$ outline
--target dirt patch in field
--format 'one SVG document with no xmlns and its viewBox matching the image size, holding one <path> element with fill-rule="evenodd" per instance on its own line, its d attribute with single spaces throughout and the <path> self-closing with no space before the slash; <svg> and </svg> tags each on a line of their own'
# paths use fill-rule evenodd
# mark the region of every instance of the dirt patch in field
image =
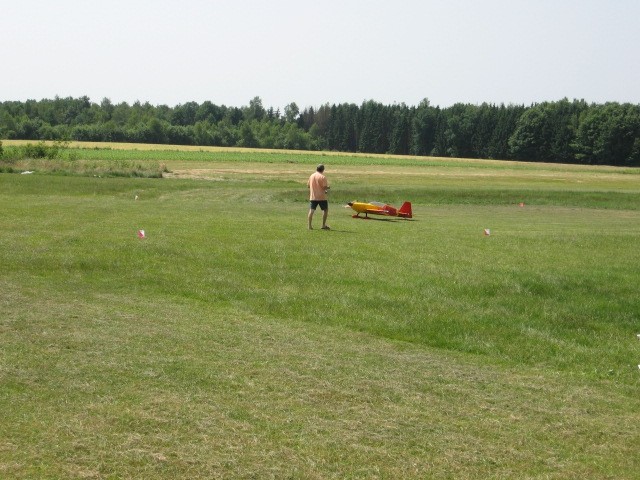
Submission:
<svg viewBox="0 0 640 480">
<path fill-rule="evenodd" d="M 258 168 L 254 167 L 244 168 L 201 168 L 177 169 L 163 175 L 164 178 L 192 179 L 197 179 L 217 181 L 223 181 L 225 176 L 234 175 L 251 175 L 265 177 L 291 177 L 304 179 L 306 181 L 307 177 L 314 171 L 306 166 L 302 168 L 278 167 L 269 166 L 268 168 Z M 373 170 L 360 168 L 355 169 L 351 168 L 342 168 L 336 167 L 332 172 L 328 172 L 328 175 L 334 174 L 347 175 L 392 175 L 396 174 L 401 175 L 424 175 L 424 171 L 413 171 L 409 168 L 405 168 L 401 170 L 395 168 Z"/>
<path fill-rule="evenodd" d="M 175 170 L 168 173 L 163 173 L 163 178 L 191 179 L 200 179 L 216 181 L 221 181 L 225 179 L 220 176 L 220 172 L 210 169 L 190 169 L 188 170 Z"/>
<path fill-rule="evenodd" d="M 304 173 L 296 170 L 271 168 L 267 169 L 247 168 L 242 169 L 234 168 L 217 168 L 203 169 L 200 168 L 196 169 L 186 169 L 174 170 L 163 175 L 164 178 L 195 179 L 218 181 L 222 181 L 233 175 L 244 175 L 266 177 L 306 177 Z"/>
</svg>

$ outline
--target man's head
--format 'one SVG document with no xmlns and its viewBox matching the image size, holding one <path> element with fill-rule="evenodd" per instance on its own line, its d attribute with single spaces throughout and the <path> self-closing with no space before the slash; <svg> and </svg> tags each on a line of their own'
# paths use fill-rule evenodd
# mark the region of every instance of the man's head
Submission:
<svg viewBox="0 0 640 480">
<path fill-rule="evenodd" d="M 323 172 L 325 168 L 323 164 L 319 164 L 316 169 L 317 172 L 321 173 Z"/>
</svg>

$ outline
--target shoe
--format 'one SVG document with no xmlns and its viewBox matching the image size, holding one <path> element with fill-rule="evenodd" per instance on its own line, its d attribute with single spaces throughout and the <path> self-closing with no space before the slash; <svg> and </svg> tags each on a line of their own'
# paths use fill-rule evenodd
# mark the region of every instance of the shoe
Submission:
<svg viewBox="0 0 640 480">
<path fill-rule="evenodd" d="M 331 230 L 329 226 L 327 225 L 320 227 L 324 230 Z"/>
</svg>

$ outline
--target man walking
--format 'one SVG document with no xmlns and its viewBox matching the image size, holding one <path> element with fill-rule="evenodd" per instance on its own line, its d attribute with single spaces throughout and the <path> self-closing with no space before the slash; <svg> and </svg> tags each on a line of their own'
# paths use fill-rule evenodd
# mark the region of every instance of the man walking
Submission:
<svg viewBox="0 0 640 480">
<path fill-rule="evenodd" d="M 312 221 L 315 210 L 319 205 L 323 212 L 322 223 L 322 230 L 330 230 L 329 226 L 326 224 L 328 213 L 328 206 L 327 193 L 330 188 L 327 179 L 323 173 L 325 168 L 323 164 L 319 164 L 316 169 L 316 172 L 310 176 L 307 184 L 310 191 L 310 207 L 308 215 L 308 226 L 309 230 L 313 229 L 312 225 Z"/>
</svg>

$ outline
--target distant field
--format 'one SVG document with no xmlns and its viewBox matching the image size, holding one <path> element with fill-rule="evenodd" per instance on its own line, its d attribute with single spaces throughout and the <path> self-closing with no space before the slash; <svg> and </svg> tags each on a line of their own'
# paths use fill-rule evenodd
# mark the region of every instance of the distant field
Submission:
<svg viewBox="0 0 640 480">
<path fill-rule="evenodd" d="M 0 478 L 638 478 L 640 431 L 640 296 L 640 178 L 634 169 L 468 160 L 105 144 L 71 144 L 79 160 L 163 162 L 169 172 L 161 179 L 68 176 L 45 174 L 0 174 L 0 337 Z M 330 232 L 306 230 L 306 179 L 321 160 L 331 183 Z M 356 220 L 343 205 L 351 200 L 412 201 L 415 220 Z"/>
<path fill-rule="evenodd" d="M 328 157 L 334 165 L 367 165 L 472 167 L 478 169 L 555 171 L 572 172 L 592 172 L 640 175 L 639 169 L 615 167 L 514 162 L 503 160 L 482 160 L 436 157 L 330 152 L 253 149 L 235 147 L 221 147 L 119 143 L 84 142 L 68 142 L 70 149 L 80 151 L 82 159 L 93 160 L 111 159 L 116 160 L 141 160 L 178 162 L 189 161 L 193 162 L 244 161 L 263 163 L 316 163 Z M 38 142 L 31 140 L 2 140 L 4 146 L 9 147 Z M 48 145 L 54 142 L 43 142 Z"/>
</svg>

